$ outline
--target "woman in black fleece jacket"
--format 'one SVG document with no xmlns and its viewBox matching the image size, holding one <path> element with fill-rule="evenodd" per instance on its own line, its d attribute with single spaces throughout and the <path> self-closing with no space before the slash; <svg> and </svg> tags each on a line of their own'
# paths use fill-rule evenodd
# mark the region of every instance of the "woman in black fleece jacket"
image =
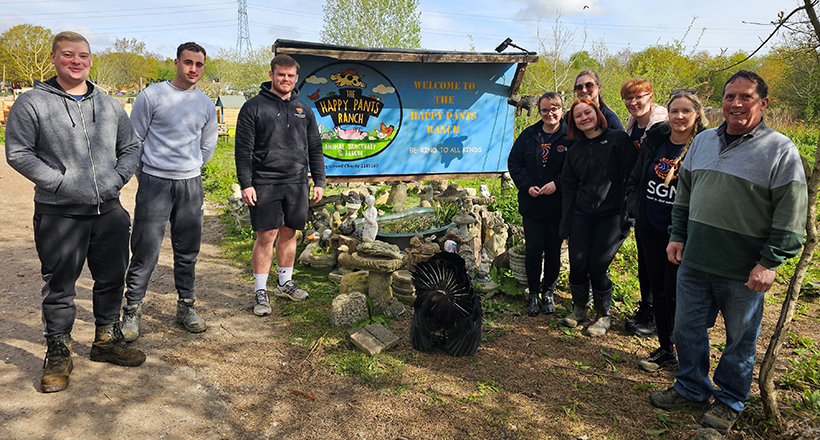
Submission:
<svg viewBox="0 0 820 440">
<path fill-rule="evenodd" d="M 508 161 L 508 169 L 518 190 L 519 211 L 522 215 L 525 239 L 525 266 L 529 291 L 527 310 L 528 316 L 535 316 L 539 313 L 550 314 L 554 312 L 553 294 L 559 277 L 562 240 L 558 233 L 561 216 L 561 171 L 570 143 L 566 136 L 566 123 L 562 121 L 563 101 L 559 93 L 547 92 L 539 98 L 538 104 L 541 120 L 527 128 L 518 136 L 511 150 Z M 543 282 L 541 267 L 543 259 Z"/>
<path fill-rule="evenodd" d="M 568 121 L 568 139 L 576 141 L 567 155 L 562 172 L 563 209 L 560 231 L 561 238 L 569 238 L 569 251 L 570 269 L 569 280 L 573 301 L 573 311 L 561 323 L 566 326 L 574 327 L 587 319 L 587 310 L 591 283 L 597 320 L 586 330 L 592 336 L 603 336 L 609 328 L 612 284 L 608 274 L 608 267 L 632 225 L 626 218 L 624 207 L 624 183 L 636 160 L 638 151 L 624 131 L 609 129 L 603 115 L 595 103 L 587 99 L 581 99 L 574 102 L 570 109 Z"/>
</svg>

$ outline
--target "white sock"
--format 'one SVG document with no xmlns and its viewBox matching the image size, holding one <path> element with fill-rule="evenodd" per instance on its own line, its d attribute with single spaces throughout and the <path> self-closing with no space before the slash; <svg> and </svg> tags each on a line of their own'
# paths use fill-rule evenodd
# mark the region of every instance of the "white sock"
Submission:
<svg viewBox="0 0 820 440">
<path fill-rule="evenodd" d="M 267 290 L 267 281 L 270 274 L 253 274 L 254 282 L 254 291 L 262 289 L 263 290 Z"/>
<path fill-rule="evenodd" d="M 282 286 L 292 279 L 293 267 L 278 267 L 278 286 Z"/>
</svg>

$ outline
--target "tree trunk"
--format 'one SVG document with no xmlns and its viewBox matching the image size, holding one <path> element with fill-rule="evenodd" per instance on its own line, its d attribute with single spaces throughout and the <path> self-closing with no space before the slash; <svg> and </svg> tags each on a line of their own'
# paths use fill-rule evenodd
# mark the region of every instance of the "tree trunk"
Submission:
<svg viewBox="0 0 820 440">
<path fill-rule="evenodd" d="M 782 418 L 777 401 L 777 392 L 774 385 L 774 368 L 784 342 L 788 335 L 805 275 L 811 263 L 813 254 L 818 242 L 818 234 L 816 220 L 816 203 L 818 191 L 820 184 L 820 171 L 817 166 L 820 161 L 820 138 L 818 143 L 815 155 L 815 164 L 808 181 L 808 208 L 806 230 L 806 239 L 802 253 L 790 282 L 777 324 L 771 339 L 760 370 L 759 383 L 765 416 L 776 421 L 778 425 L 782 425 Z M 805 171 L 808 171 L 808 165 L 803 158 Z"/>
</svg>

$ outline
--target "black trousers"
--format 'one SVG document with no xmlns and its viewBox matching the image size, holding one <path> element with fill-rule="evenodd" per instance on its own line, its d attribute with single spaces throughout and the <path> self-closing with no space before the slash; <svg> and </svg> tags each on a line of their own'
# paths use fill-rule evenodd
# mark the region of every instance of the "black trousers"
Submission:
<svg viewBox="0 0 820 440">
<path fill-rule="evenodd" d="M 642 246 L 641 251 L 637 256 L 644 261 L 654 304 L 653 305 L 659 340 L 661 348 L 671 352 L 673 345 L 672 336 L 674 327 L 676 300 L 676 283 L 678 266 L 668 261 L 666 250 L 670 236 L 666 230 L 660 230 L 648 225 L 640 231 L 641 239 L 638 243 Z"/>
<path fill-rule="evenodd" d="M 526 241 L 525 248 L 525 267 L 530 294 L 536 294 L 551 286 L 555 285 L 559 276 L 561 263 L 560 259 L 562 240 L 559 235 L 560 218 L 546 220 L 523 217 L 524 236 Z M 543 261 L 543 282 L 542 279 L 542 259 Z"/>
<path fill-rule="evenodd" d="M 46 283 L 42 290 L 42 314 L 46 337 L 71 332 L 76 317 L 75 284 L 80 275 L 86 260 L 93 279 L 93 311 L 96 326 L 109 324 L 119 320 L 126 268 L 128 264 L 128 243 L 130 228 L 130 217 L 127 211 L 120 206 L 102 215 L 78 216 L 69 216 L 46 214 L 35 214 L 33 220 L 35 242 L 41 265 L 42 278 Z"/>
<path fill-rule="evenodd" d="M 138 304 L 145 297 L 149 281 L 158 261 L 162 242 L 169 219 L 171 227 L 171 239 L 174 256 L 174 280 L 179 299 L 194 299 L 195 266 L 200 249 L 202 232 L 204 192 L 200 176 L 183 180 L 170 180 L 141 173 L 138 177 L 139 182 L 134 215 L 134 226 L 131 241 L 132 256 L 126 279 L 127 289 L 125 294 L 128 305 Z"/>
<path fill-rule="evenodd" d="M 648 272 L 646 267 L 645 258 L 641 258 L 642 248 L 642 238 L 637 234 L 635 234 L 635 238 L 638 257 L 638 273 L 639 285 L 641 300 L 642 304 L 652 304 L 653 300 L 652 291 L 651 291 Z"/>
<path fill-rule="evenodd" d="M 612 285 L 608 272 L 609 266 L 625 238 L 620 227 L 621 216 L 617 214 L 601 217 L 595 217 L 581 214 L 573 213 L 569 238 L 569 261 L 570 265 L 569 282 L 574 285 L 584 285 L 590 281 L 594 291 L 610 291 L 610 297 Z"/>
</svg>

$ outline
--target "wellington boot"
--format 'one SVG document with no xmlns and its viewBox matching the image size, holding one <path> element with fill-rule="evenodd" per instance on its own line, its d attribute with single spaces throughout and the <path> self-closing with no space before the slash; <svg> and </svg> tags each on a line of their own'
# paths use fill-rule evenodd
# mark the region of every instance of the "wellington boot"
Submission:
<svg viewBox="0 0 820 440">
<path fill-rule="evenodd" d="M 96 327 L 95 334 L 95 340 L 92 346 L 90 354 L 90 360 L 97 362 L 107 362 L 123 366 L 137 366 L 142 364 L 146 358 L 145 354 L 141 351 L 128 345 L 125 341 L 118 322 Z"/>
<path fill-rule="evenodd" d="M 176 322 L 184 327 L 188 331 L 192 333 L 198 333 L 206 331 L 207 327 L 204 319 L 197 315 L 195 306 L 194 305 L 195 299 L 179 299 L 177 305 Z"/>
<path fill-rule="evenodd" d="M 594 337 L 599 337 L 605 335 L 610 326 L 610 316 L 602 316 L 597 318 L 595 322 L 587 328 L 587 335 Z"/>
<path fill-rule="evenodd" d="M 121 329 L 125 342 L 133 342 L 138 338 L 141 324 L 142 308 L 142 302 L 134 305 L 127 305 L 122 308 L 122 324 Z"/>
<path fill-rule="evenodd" d="M 47 352 L 44 361 L 44 370 L 41 382 L 41 388 L 43 393 L 48 393 L 60 391 L 66 388 L 69 384 L 69 376 L 73 368 L 73 362 L 71 356 L 71 341 L 70 334 L 60 334 L 47 337 Z"/>
<path fill-rule="evenodd" d="M 587 308 L 583 307 L 574 306 L 572 313 L 568 315 L 563 319 L 562 324 L 564 326 L 572 328 L 576 327 L 578 324 L 588 319 Z"/>
</svg>

